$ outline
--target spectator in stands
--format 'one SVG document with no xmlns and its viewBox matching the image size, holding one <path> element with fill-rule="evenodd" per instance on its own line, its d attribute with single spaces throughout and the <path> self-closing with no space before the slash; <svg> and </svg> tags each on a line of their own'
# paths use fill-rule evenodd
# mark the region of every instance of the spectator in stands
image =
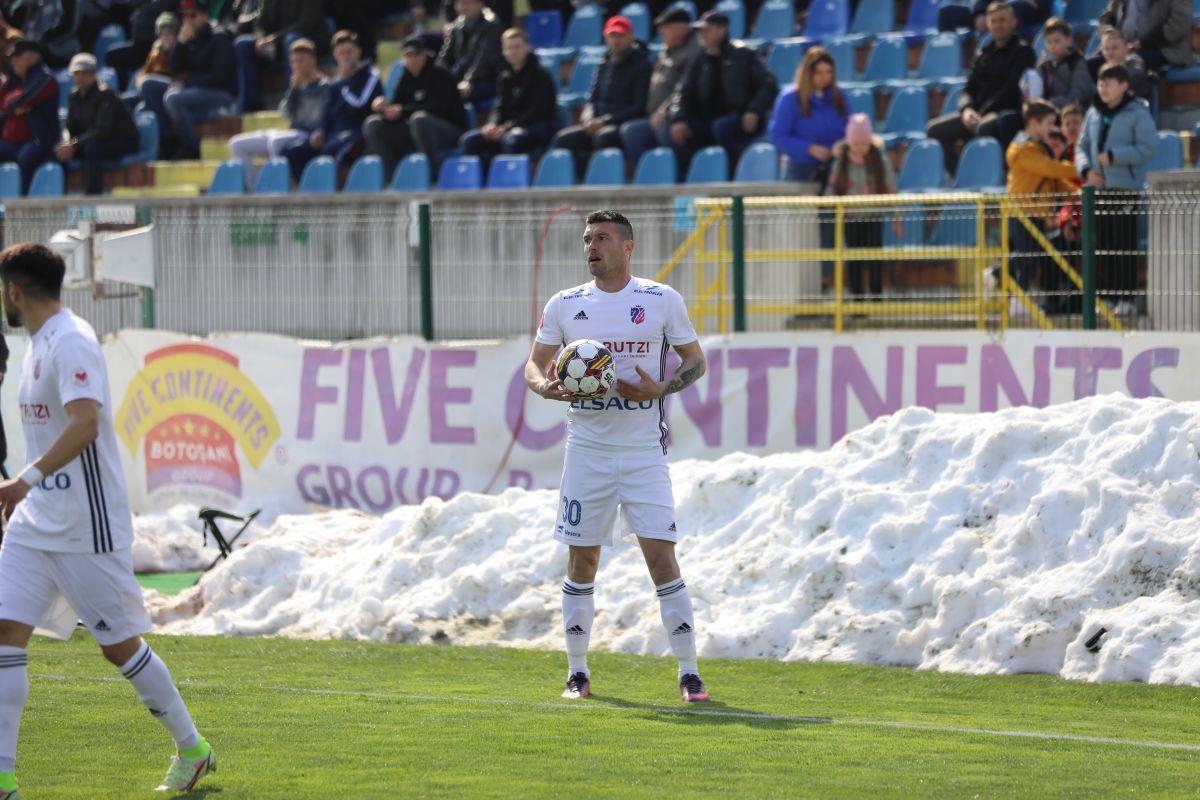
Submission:
<svg viewBox="0 0 1200 800">
<path fill-rule="evenodd" d="M 1126 67 L 1129 74 L 1130 89 L 1134 95 L 1150 103 L 1154 90 L 1154 82 L 1141 57 L 1127 42 L 1123 33 L 1117 28 L 1107 26 L 1101 30 L 1101 45 L 1100 52 L 1092 58 L 1087 60 L 1088 68 L 1094 82 L 1101 67 L 1107 63 L 1121 64 Z"/>
<path fill-rule="evenodd" d="M 391 98 L 377 96 L 372 105 L 373 115 L 366 120 L 363 130 L 367 145 L 367 152 L 381 157 L 385 176 L 391 177 L 400 161 L 407 155 L 417 152 L 424 153 L 432 169 L 437 167 L 439 150 L 454 147 L 468 127 L 468 115 L 456 87 L 457 81 L 449 71 L 435 64 L 422 36 L 414 35 L 406 39 L 403 46 L 404 70 Z"/>
<path fill-rule="evenodd" d="M 995 137 L 1005 149 L 1021 126 L 1021 111 L 1022 95 L 1019 83 L 1025 71 L 1034 68 L 1036 59 L 1032 48 L 1015 35 L 1016 20 L 1011 8 L 1003 2 L 991 2 L 987 10 L 987 25 L 993 39 L 980 50 L 972 66 L 966 86 L 960 96 L 958 110 L 938 117 L 928 122 L 926 134 L 942 143 L 947 173 L 954 174 L 957 165 L 959 145 L 977 136 Z"/>
<path fill-rule="evenodd" d="M 1085 118 L 1076 153 L 1076 167 L 1087 184 L 1097 187 L 1097 212 L 1102 217 L 1097 227 L 1097 251 L 1108 251 L 1099 271 L 1101 287 L 1115 293 L 1117 302 L 1114 312 L 1120 314 L 1134 314 L 1136 310 L 1131 293 L 1136 289 L 1138 225 L 1140 194 L 1145 187 L 1147 167 L 1157 148 L 1157 129 L 1147 105 L 1129 91 L 1128 71 L 1123 65 L 1110 64 L 1101 68 L 1097 85 L 1097 97 Z"/>
<path fill-rule="evenodd" d="M 546 147 L 558 126 L 555 80 L 538 62 L 522 29 L 510 28 L 502 35 L 502 52 L 507 65 L 498 78 L 499 96 L 486 125 L 465 134 L 460 141 L 467 155 L 479 155 L 485 162 L 494 154 L 530 153 Z"/>
<path fill-rule="evenodd" d="M 1192 0 L 1108 0 L 1106 8 L 1098 17 L 1101 26 L 1111 26 L 1121 30 L 1130 47 L 1138 52 L 1148 70 L 1160 71 L 1169 66 L 1187 67 L 1193 63 L 1194 57 L 1192 46 L 1193 8 Z"/>
<path fill-rule="evenodd" d="M 952 31 L 960 29 L 972 29 L 979 34 L 987 33 L 987 9 L 993 0 L 977 0 L 967 6 L 957 3 L 944 3 L 938 12 L 938 31 Z M 1048 19 L 1052 12 L 1053 4 L 1052 0 L 1009 0 L 1008 4 L 1013 10 L 1018 26 L 1031 34 Z"/>
<path fill-rule="evenodd" d="M 619 15 L 608 18 L 603 30 L 604 39 L 609 48 L 596 70 L 579 125 L 565 128 L 556 135 L 551 147 L 565 148 L 574 155 L 578 175 L 583 175 L 589 157 L 593 150 L 621 147 L 620 125 L 644 115 L 652 65 L 647 49 L 634 38 L 631 20 Z"/>
<path fill-rule="evenodd" d="M 24 38 L 22 31 L 9 23 L 3 16 L 0 16 L 0 74 L 6 73 L 8 66 L 8 52 L 18 40 Z"/>
<path fill-rule="evenodd" d="M 70 138 L 55 148 L 55 156 L 65 166 L 74 160 L 80 160 L 84 172 L 86 194 L 102 194 L 104 187 L 104 163 L 136 152 L 139 140 L 137 127 L 128 107 L 113 89 L 97 80 L 97 60 L 92 54 L 79 53 L 71 61 L 69 67 L 75 87 L 68 98 L 68 111 L 66 125 Z"/>
<path fill-rule="evenodd" d="M 827 180 L 832 162 L 832 148 L 847 130 L 847 103 L 837 84 L 835 64 L 830 53 L 820 46 L 809 48 L 796 72 L 794 84 L 784 89 L 776 100 L 769 126 L 770 140 L 785 157 L 784 180 L 801 182 L 814 181 L 823 187 Z"/>
<path fill-rule="evenodd" d="M 1060 109 L 1059 116 L 1061 133 L 1065 141 L 1065 145 L 1061 158 L 1074 164 L 1076 148 L 1082 129 L 1085 113 L 1084 106 L 1069 104 Z"/>
<path fill-rule="evenodd" d="M 1094 87 L 1084 57 L 1075 49 L 1070 25 L 1064 19 L 1052 18 L 1045 25 L 1043 32 L 1047 56 L 1038 64 L 1038 72 L 1042 80 L 1044 98 L 1056 108 L 1061 108 L 1069 104 L 1085 106 L 1089 103 Z"/>
<path fill-rule="evenodd" d="M 221 109 L 234 105 L 237 89 L 236 67 L 232 44 L 227 34 L 213 28 L 208 13 L 200 0 L 183 0 L 181 6 L 184 18 L 177 45 L 171 52 L 170 67 L 178 76 L 181 72 L 184 76 L 173 81 L 163 97 L 163 106 L 178 139 L 177 158 L 199 158 L 200 142 L 194 123 L 212 116 Z"/>
<path fill-rule="evenodd" d="M 497 76 L 502 66 L 500 55 L 502 24 L 491 10 L 485 7 L 483 0 L 455 0 L 454 7 L 458 16 L 446 30 L 437 63 L 455 75 L 462 100 L 478 105 L 490 100 L 497 95 Z"/>
<path fill-rule="evenodd" d="M 329 98 L 324 110 L 320 126 L 309 135 L 308 140 L 287 148 L 284 153 L 289 163 L 293 177 L 299 181 L 305 164 L 318 155 L 331 155 L 338 164 L 349 163 L 361 148 L 363 125 L 376 98 L 382 95 L 381 81 L 377 72 L 370 63 L 362 61 L 362 51 L 356 35 L 350 31 L 339 31 L 332 38 L 333 55 L 337 65 L 337 76 L 328 89 Z"/>
<path fill-rule="evenodd" d="M 140 5 L 131 13 L 130 20 L 131 40 L 116 45 L 108 50 L 105 57 L 106 65 L 117 71 L 119 83 L 123 86 L 127 84 L 132 73 L 144 63 L 159 35 L 158 23 L 163 13 L 179 11 L 180 0 L 150 0 Z"/>
<path fill-rule="evenodd" d="M 271 64 L 280 61 L 290 62 L 290 45 L 301 37 L 312 42 L 324 42 L 328 33 L 324 4 L 310 0 L 263 0 L 253 19 L 253 34 L 238 37 L 234 42 L 243 88 L 243 105 L 248 112 L 263 108 L 260 64 Z M 290 83 L 290 68 L 285 68 L 285 79 Z"/>
<path fill-rule="evenodd" d="M 53 148 L 60 138 L 58 83 L 41 62 L 40 44 L 32 40 L 20 39 L 9 50 L 9 67 L 0 91 L 0 162 L 17 162 L 22 176 L 22 191 L 27 192 L 33 175 L 37 168 L 52 157 Z"/>
<path fill-rule="evenodd" d="M 176 73 L 170 66 L 171 55 L 178 44 L 179 21 L 172 12 L 163 12 L 156 21 L 155 25 L 158 36 L 151 48 L 136 80 L 136 88 L 138 96 L 148 109 L 157 116 L 162 138 L 172 147 L 163 147 L 165 152 L 173 147 L 174 136 L 170 134 L 171 122 L 166 112 L 163 98 L 175 79 Z"/>
<path fill-rule="evenodd" d="M 767 118 L 778 91 L 777 82 L 756 50 L 732 44 L 728 38 L 729 18 L 721 12 L 708 11 L 695 23 L 703 51 L 691 64 L 673 98 L 670 114 L 669 140 L 676 153 L 679 174 L 684 176 L 693 152 L 715 143 L 725 148 L 731 163 L 735 163 L 745 147 L 765 130 Z"/>
<path fill-rule="evenodd" d="M 247 189 L 253 188 L 256 172 L 253 159 L 257 157 L 275 158 L 283 156 L 287 148 L 307 141 L 312 132 L 321 126 L 324 110 L 329 98 L 329 80 L 318 68 L 316 44 L 304 38 L 293 41 L 289 49 L 290 71 L 289 85 L 278 111 L 290 124 L 290 128 L 255 131 L 236 135 L 229 141 L 232 155 L 243 162 Z"/>
<path fill-rule="evenodd" d="M 60 69 L 66 66 L 73 55 L 80 51 L 80 29 L 83 22 L 86 9 L 80 0 L 26 0 L 26 2 L 10 4 L 7 9 L 10 17 L 17 26 L 21 28 L 26 38 L 39 43 L 45 64 L 52 69 Z"/>
<path fill-rule="evenodd" d="M 1038 99 L 1026 104 L 1023 116 L 1025 127 L 1023 133 L 1010 144 L 1005 155 L 1008 170 L 1007 193 L 1016 199 L 1019 208 L 1030 224 L 1047 238 L 1054 234 L 1058 212 L 1066 195 L 1074 194 L 1078 175 L 1075 165 L 1056 156 L 1051 137 L 1058 119 L 1058 111 L 1050 101 Z M 1043 288 L 1057 284 L 1054 273 L 1058 270 L 1021 219 L 1015 216 L 1008 221 L 1010 260 L 1010 274 L 1022 289 L 1029 289 L 1039 274 Z"/>
<path fill-rule="evenodd" d="M 699 40 L 693 29 L 691 16 L 686 9 L 676 7 L 667 10 L 655 19 L 664 45 L 653 66 L 649 83 L 645 117 L 630 120 L 621 126 L 620 135 L 626 156 L 630 163 L 636 164 L 644 152 L 655 146 L 656 140 L 666 142 L 666 128 L 672 97 L 689 65 L 700 52 Z"/>
<path fill-rule="evenodd" d="M 858 112 L 850 117 L 844 129 L 844 137 L 833 146 L 833 166 L 828 179 L 827 194 L 839 196 L 891 194 L 897 191 L 896 175 L 886 154 L 882 140 L 874 136 L 870 118 Z M 888 209 L 851 207 L 846 210 L 844 218 L 844 246 L 849 249 L 878 249 L 883 247 L 883 223 L 893 213 Z M 869 292 L 876 299 L 882 299 L 882 284 L 883 264 L 881 260 L 849 260 L 846 271 L 850 290 L 855 296 L 864 294 L 863 271 L 869 274 Z M 893 217 L 892 225 L 898 237 L 903 235 L 901 220 Z"/>
</svg>

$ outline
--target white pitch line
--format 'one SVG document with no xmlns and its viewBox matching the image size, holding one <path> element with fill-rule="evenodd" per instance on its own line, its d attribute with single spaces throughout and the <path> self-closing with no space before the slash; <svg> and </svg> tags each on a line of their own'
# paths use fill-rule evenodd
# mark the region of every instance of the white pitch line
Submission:
<svg viewBox="0 0 1200 800">
<path fill-rule="evenodd" d="M 499 698 L 482 698 L 453 695 L 425 695 L 410 693 L 331 689 L 238 683 L 215 683 L 206 681 L 184 680 L 178 684 L 197 688 L 249 690 L 322 696 L 356 697 L 421 702 L 443 702 L 496 705 L 571 711 L 606 711 L 757 720 L 771 722 L 870 727 L 942 733 L 978 735 L 1127 746 L 1154 749 L 1200 752 L 1200 744 L 1175 743 L 1017 730 L 1000 730 L 875 720 L 848 719 L 838 720 L 827 717 L 777 715 L 762 713 L 648 706 L 621 706 L 595 702 L 561 702 L 527 701 Z M 32 673 L 31 677 L 54 681 L 71 682 L 125 683 L 125 678 L 98 676 L 73 676 L 54 674 Z"/>
</svg>

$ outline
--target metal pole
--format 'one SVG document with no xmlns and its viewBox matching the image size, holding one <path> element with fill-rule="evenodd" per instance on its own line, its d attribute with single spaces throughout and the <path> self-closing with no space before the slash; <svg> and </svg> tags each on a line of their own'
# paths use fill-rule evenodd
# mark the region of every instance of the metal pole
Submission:
<svg viewBox="0 0 1200 800">
<path fill-rule="evenodd" d="M 155 289 L 148 287 L 141 287 L 139 291 L 139 311 L 141 328 L 152 329 L 156 328 L 155 299 Z M 138 206 L 135 212 L 136 225 L 145 226 L 152 224 L 152 213 L 150 208 L 146 206 Z"/>
<path fill-rule="evenodd" d="M 745 293 L 745 260 L 744 237 L 744 201 L 742 196 L 734 196 L 732 200 L 732 252 L 733 274 L 733 304 L 734 332 L 744 332 L 746 328 Z"/>
<path fill-rule="evenodd" d="M 419 260 L 421 305 L 421 329 L 423 338 L 430 341 L 434 338 L 433 315 L 431 226 L 430 203 L 423 202 L 418 207 Z"/>
<path fill-rule="evenodd" d="M 1083 293 L 1082 302 L 1082 327 L 1086 330 L 1093 330 L 1097 329 L 1096 306 L 1096 262 L 1095 257 L 1096 243 L 1095 186 L 1085 185 L 1082 192 L 1082 219 L 1081 232 Z"/>
</svg>

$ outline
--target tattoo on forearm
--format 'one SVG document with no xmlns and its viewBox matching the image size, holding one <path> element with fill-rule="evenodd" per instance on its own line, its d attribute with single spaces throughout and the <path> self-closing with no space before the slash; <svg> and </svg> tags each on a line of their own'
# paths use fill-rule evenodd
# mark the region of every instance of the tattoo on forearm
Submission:
<svg viewBox="0 0 1200 800">
<path fill-rule="evenodd" d="M 680 370 L 669 380 L 666 389 L 667 394 L 678 392 L 690 385 L 700 378 L 704 371 L 704 366 L 702 362 L 698 362 L 685 369 L 681 366 Z"/>
</svg>

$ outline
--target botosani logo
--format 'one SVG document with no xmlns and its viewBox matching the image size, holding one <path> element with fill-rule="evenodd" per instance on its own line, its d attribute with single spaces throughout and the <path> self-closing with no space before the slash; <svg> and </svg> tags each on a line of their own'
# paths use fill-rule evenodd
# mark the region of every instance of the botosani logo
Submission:
<svg viewBox="0 0 1200 800">
<path fill-rule="evenodd" d="M 132 381 L 119 408 L 115 422 L 118 434 L 136 460 L 139 444 L 143 444 L 148 492 L 174 487 L 208 488 L 235 497 L 242 496 L 241 472 L 235 449 L 239 445 L 246 461 L 256 470 L 281 432 L 274 412 L 258 388 L 240 370 L 236 356 L 206 344 L 190 343 L 162 348 L 146 354 L 144 367 Z"/>
</svg>

